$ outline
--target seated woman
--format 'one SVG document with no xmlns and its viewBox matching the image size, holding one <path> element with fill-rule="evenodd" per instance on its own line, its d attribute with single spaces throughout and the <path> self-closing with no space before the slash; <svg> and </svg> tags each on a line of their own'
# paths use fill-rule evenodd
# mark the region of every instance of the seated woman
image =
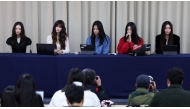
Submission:
<svg viewBox="0 0 190 109">
<path fill-rule="evenodd" d="M 179 55 L 180 51 L 180 37 L 174 34 L 173 33 L 173 27 L 171 22 L 170 21 L 166 21 L 162 24 L 161 33 L 162 34 L 157 35 L 156 38 L 156 51 L 155 49 L 156 54 L 162 54 L 163 52 L 163 45 L 177 45 L 178 47 L 177 51 Z"/>
<path fill-rule="evenodd" d="M 1 95 L 1 107 L 20 107 L 21 106 L 20 103 L 20 97 L 18 95 L 18 91 L 17 87 L 13 86 L 9 86 L 7 87 L 3 90 L 3 91 Z"/>
<path fill-rule="evenodd" d="M 84 84 L 85 82 L 84 74 L 82 72 L 79 68 L 72 68 L 69 73 L 68 76 L 66 85 L 63 89 L 56 91 L 51 99 L 50 104 L 49 102 L 49 107 L 59 107 L 68 106 L 67 101 L 66 95 L 65 94 L 66 89 L 67 91 L 68 86 L 72 84 L 76 84 L 78 86 L 82 86 L 84 88 L 86 84 Z M 97 95 L 89 90 L 84 90 L 84 101 L 83 106 L 100 107 L 100 100 L 98 99 Z"/>
<path fill-rule="evenodd" d="M 8 38 L 6 42 L 8 46 L 9 50 L 7 51 L 10 53 L 30 53 L 30 46 L 32 42 L 30 38 L 26 37 L 25 32 L 24 26 L 23 26 L 22 22 L 16 22 L 13 27 L 12 30 L 12 36 Z"/>
<path fill-rule="evenodd" d="M 121 38 L 117 47 L 117 50 L 119 54 L 123 54 L 132 53 L 134 48 L 138 46 L 139 45 L 145 44 L 144 43 L 144 42 L 142 38 L 138 36 L 136 26 L 133 22 L 129 22 L 126 26 L 125 29 L 125 33 L 123 37 Z"/>
<path fill-rule="evenodd" d="M 50 44 L 54 44 L 54 48 L 55 48 L 54 52 L 57 54 L 63 54 L 68 53 L 70 52 L 69 45 L 69 41 L 67 36 L 66 31 L 65 23 L 61 20 L 57 20 L 54 24 L 51 35 L 47 36 L 47 43 Z"/>
<path fill-rule="evenodd" d="M 91 36 L 88 37 L 86 41 L 86 44 L 91 45 L 93 45 L 95 49 L 95 54 L 108 54 L 110 49 L 110 37 L 105 34 L 103 26 L 101 22 L 99 21 L 95 21 L 92 26 Z"/>
<path fill-rule="evenodd" d="M 25 74 L 21 75 L 17 83 L 17 86 L 19 90 L 19 94 L 21 101 L 21 106 L 26 107 L 44 107 L 41 96 L 37 94 L 36 93 L 34 80 L 32 76 L 28 74 Z"/>
</svg>

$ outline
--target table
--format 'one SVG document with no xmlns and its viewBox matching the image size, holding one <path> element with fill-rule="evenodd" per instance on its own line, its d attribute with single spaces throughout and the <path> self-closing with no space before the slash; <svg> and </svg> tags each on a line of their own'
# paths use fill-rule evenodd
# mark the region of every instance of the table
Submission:
<svg viewBox="0 0 190 109">
<path fill-rule="evenodd" d="M 52 97 L 54 92 L 64 87 L 66 83 L 69 70 L 74 67 L 77 67 L 81 69 L 87 68 L 91 68 L 95 70 L 97 75 L 99 75 L 107 94 L 112 98 L 127 98 L 130 93 L 135 90 L 136 77 L 141 74 L 145 74 L 153 76 L 154 80 L 155 80 L 157 85 L 157 89 L 163 89 L 167 88 L 166 79 L 166 74 L 169 69 L 175 67 L 179 67 L 184 71 L 185 75 L 185 79 L 183 85 L 183 89 L 189 90 L 190 80 L 189 67 L 190 69 L 190 54 L 182 54 L 170 56 L 160 55 L 141 56 L 119 55 L 84 55 L 80 54 L 78 55 L 72 54 L 68 54 L 52 56 L 45 55 L 29 54 L 20 54 L 15 53 L 11 54 L 5 53 L 1 53 L 0 56 L 0 90 L 2 91 L 6 86 L 11 85 L 15 85 L 20 75 L 24 73 L 28 73 L 32 75 L 35 81 L 37 90 L 43 90 L 45 94 L 45 97 Z"/>
</svg>

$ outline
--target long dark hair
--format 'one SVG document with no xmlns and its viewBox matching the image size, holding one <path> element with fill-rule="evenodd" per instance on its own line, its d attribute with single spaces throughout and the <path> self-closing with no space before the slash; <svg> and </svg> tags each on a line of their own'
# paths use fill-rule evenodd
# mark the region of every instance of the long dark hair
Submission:
<svg viewBox="0 0 190 109">
<path fill-rule="evenodd" d="M 160 44 L 160 51 L 163 51 L 163 45 L 165 38 L 165 29 L 166 25 L 169 25 L 171 29 L 171 31 L 169 35 L 168 44 L 169 45 L 173 45 L 174 41 L 173 36 L 173 26 L 171 22 L 169 21 L 165 21 L 162 25 L 161 31 Z"/>
<path fill-rule="evenodd" d="M 95 48 L 95 39 L 96 37 L 93 31 L 94 29 L 95 24 L 98 28 L 99 32 L 99 34 L 98 34 L 100 41 L 99 46 L 103 44 L 104 40 L 106 39 L 107 42 L 106 34 L 105 34 L 103 26 L 101 22 L 97 20 L 97 21 L 94 22 L 92 26 L 91 37 L 91 43 Z"/>
<path fill-rule="evenodd" d="M 26 42 L 26 38 L 25 31 L 23 23 L 18 21 L 18 22 L 15 23 L 12 29 L 12 36 L 10 36 L 14 39 L 13 40 L 11 43 L 12 47 L 14 45 L 17 40 L 16 30 L 16 26 L 19 25 L 21 26 L 21 31 L 20 36 L 22 41 L 25 42 Z"/>
<path fill-rule="evenodd" d="M 61 47 L 61 49 L 65 49 L 66 43 L 65 45 L 66 36 L 67 38 L 65 23 L 61 20 L 57 20 L 54 24 L 54 25 L 52 29 L 52 33 L 50 34 L 52 34 L 52 38 L 53 42 L 55 48 L 57 48 L 56 44 L 57 38 L 56 28 L 58 25 L 61 29 L 62 27 L 62 29 L 59 35 L 59 40 Z"/>
<path fill-rule="evenodd" d="M 129 22 L 129 24 L 128 22 L 125 28 L 124 41 L 125 43 L 127 41 L 127 37 L 126 36 L 128 27 L 130 26 L 132 31 L 131 38 L 132 38 L 132 42 L 135 44 L 138 44 L 138 41 L 139 37 L 137 33 L 137 29 L 135 24 L 133 22 Z"/>
<path fill-rule="evenodd" d="M 11 85 L 7 87 L 6 87 L 3 91 L 1 95 L 1 107 L 19 107 L 20 105 L 20 97 L 19 96 L 17 87 Z"/>
<path fill-rule="evenodd" d="M 17 86 L 19 90 L 19 94 L 21 98 L 21 105 L 25 107 L 30 107 L 35 105 L 35 107 L 37 103 L 38 104 L 37 100 L 38 101 L 36 94 L 36 92 L 35 85 L 33 77 L 29 74 L 24 74 L 22 75 L 21 75 L 17 83 Z"/>
<path fill-rule="evenodd" d="M 22 75 L 21 75 L 17 83 L 17 87 L 18 87 L 21 93 L 33 93 L 34 94 L 36 90 L 35 87 L 35 85 L 33 77 L 29 74 L 24 74 Z"/>
<path fill-rule="evenodd" d="M 77 81 L 83 83 L 83 87 L 85 84 L 85 80 L 84 75 L 80 69 L 78 68 L 72 68 L 69 73 L 68 76 L 66 85 L 62 90 L 63 93 L 67 88 L 67 86 L 71 84 L 75 81 Z"/>
</svg>

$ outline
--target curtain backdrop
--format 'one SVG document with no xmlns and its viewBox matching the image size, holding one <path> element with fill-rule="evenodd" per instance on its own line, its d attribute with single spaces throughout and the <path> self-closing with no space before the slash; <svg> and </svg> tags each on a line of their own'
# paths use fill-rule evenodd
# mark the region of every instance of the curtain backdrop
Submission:
<svg viewBox="0 0 190 109">
<path fill-rule="evenodd" d="M 26 35 L 31 38 L 32 42 L 31 51 L 36 54 L 36 43 L 46 43 L 47 36 L 51 33 L 54 22 L 61 19 L 65 22 L 67 31 L 69 38 L 70 47 L 71 53 L 76 51 L 80 51 L 79 45 L 86 42 L 86 38 L 91 35 L 92 25 L 95 20 L 100 20 L 103 24 L 104 29 L 106 34 L 111 37 L 111 52 L 117 52 L 117 45 L 120 38 L 124 35 L 125 27 L 128 22 L 132 22 L 136 23 L 138 35 L 143 38 L 145 43 L 152 45 L 151 52 L 155 52 L 155 36 L 161 33 L 161 26 L 163 22 L 167 20 L 171 21 L 173 25 L 174 33 L 180 36 L 180 41 L 181 45 L 180 49 L 181 53 L 190 53 L 189 44 L 190 39 L 189 36 L 190 21 L 189 20 L 190 16 L 189 12 L 190 8 L 190 1 L 75 1 L 35 1 L 0 1 L 0 52 L 7 52 L 7 48 L 6 43 L 7 38 L 11 36 L 12 32 L 12 28 L 15 22 L 20 21 L 24 24 Z"/>
</svg>

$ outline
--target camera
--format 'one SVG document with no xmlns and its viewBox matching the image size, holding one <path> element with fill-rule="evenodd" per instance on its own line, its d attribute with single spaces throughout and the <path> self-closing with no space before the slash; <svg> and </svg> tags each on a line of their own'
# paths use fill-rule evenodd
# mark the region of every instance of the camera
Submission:
<svg viewBox="0 0 190 109">
<path fill-rule="evenodd" d="M 150 79 L 150 85 L 151 83 L 154 87 L 154 80 L 152 76 L 148 76 Z"/>
</svg>

